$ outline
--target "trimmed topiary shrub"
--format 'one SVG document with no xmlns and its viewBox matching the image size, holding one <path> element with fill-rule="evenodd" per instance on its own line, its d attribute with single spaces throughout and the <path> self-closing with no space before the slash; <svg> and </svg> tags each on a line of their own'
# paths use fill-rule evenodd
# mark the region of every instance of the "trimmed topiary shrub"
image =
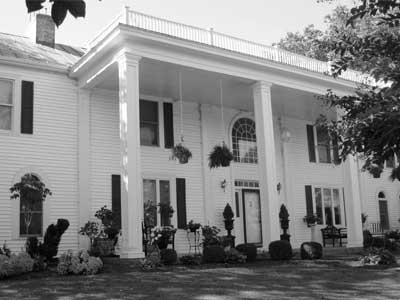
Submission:
<svg viewBox="0 0 400 300">
<path fill-rule="evenodd" d="M 61 237 L 68 228 L 69 226 L 69 221 L 65 219 L 58 219 L 56 225 L 53 224 L 49 225 L 46 231 L 43 242 L 39 247 L 40 255 L 44 257 L 49 260 L 56 256 L 58 252 L 58 247 L 61 240 Z"/>
<path fill-rule="evenodd" d="M 293 255 L 292 250 L 292 248 L 289 242 L 285 240 L 277 240 L 279 241 L 274 241 L 269 244 L 269 253 L 271 257 L 272 260 L 287 260 L 291 259 Z"/>
<path fill-rule="evenodd" d="M 175 250 L 171 249 L 162 249 L 160 252 L 161 262 L 166 265 L 171 265 L 176 263 L 177 261 L 177 254 Z"/>
<path fill-rule="evenodd" d="M 246 261 L 249 262 L 255 261 L 257 256 L 257 247 L 253 244 L 241 244 L 235 247 L 239 252 L 243 253 L 247 257 Z"/>
<path fill-rule="evenodd" d="M 203 262 L 208 263 L 217 263 L 224 262 L 225 260 L 225 252 L 223 247 L 216 245 L 214 246 L 209 246 L 204 248 L 203 251 Z"/>
<path fill-rule="evenodd" d="M 323 252 L 323 248 L 321 244 L 316 242 L 303 242 L 300 248 L 300 254 L 302 259 L 318 259 L 322 258 Z"/>
</svg>

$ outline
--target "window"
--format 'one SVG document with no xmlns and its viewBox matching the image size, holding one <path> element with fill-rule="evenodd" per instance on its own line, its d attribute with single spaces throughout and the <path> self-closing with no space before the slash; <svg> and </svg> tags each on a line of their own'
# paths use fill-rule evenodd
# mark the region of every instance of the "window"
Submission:
<svg viewBox="0 0 400 300">
<path fill-rule="evenodd" d="M 0 130 L 11 130 L 12 128 L 13 102 L 13 81 L 8 80 L 0 79 Z"/>
<path fill-rule="evenodd" d="M 257 145 L 255 123 L 254 121 L 248 118 L 239 118 L 235 123 L 232 129 L 232 144 L 234 160 L 235 162 L 248 163 L 257 163 Z"/>
<path fill-rule="evenodd" d="M 318 161 L 321 163 L 331 163 L 331 153 L 330 140 L 328 132 L 326 128 L 323 128 L 317 125 L 316 130 L 316 145 L 317 149 Z"/>
<path fill-rule="evenodd" d="M 171 207 L 171 185 L 169 180 L 147 179 L 143 179 L 143 198 L 145 214 L 146 225 L 155 226 L 170 226 L 172 214 L 170 209 Z"/>
<path fill-rule="evenodd" d="M 378 198 L 379 214 L 381 227 L 383 230 L 387 230 L 390 228 L 389 223 L 388 203 L 386 197 L 385 193 L 382 191 L 381 190 L 378 194 Z"/>
<path fill-rule="evenodd" d="M 327 128 L 319 126 L 306 125 L 307 129 L 308 146 L 309 156 L 310 162 L 327 163 L 332 163 L 332 162 L 336 164 L 340 163 L 338 144 L 336 140 L 332 140 L 328 132 Z"/>
<path fill-rule="evenodd" d="M 159 146 L 159 123 L 158 106 L 158 102 L 144 100 L 140 100 L 140 135 L 141 145 L 150 146 Z"/>
<path fill-rule="evenodd" d="M 342 201 L 339 189 L 335 188 L 330 188 L 314 187 L 314 198 L 315 208 L 316 214 L 319 219 L 318 224 L 325 225 L 330 225 L 328 224 L 337 225 L 342 225 Z"/>
<path fill-rule="evenodd" d="M 36 201 L 32 202 L 31 200 L 27 198 L 21 197 L 20 200 L 19 233 L 21 237 L 32 236 L 42 236 L 43 220 L 43 201 Z M 36 175 L 30 174 L 35 180 L 40 180 Z"/>
</svg>

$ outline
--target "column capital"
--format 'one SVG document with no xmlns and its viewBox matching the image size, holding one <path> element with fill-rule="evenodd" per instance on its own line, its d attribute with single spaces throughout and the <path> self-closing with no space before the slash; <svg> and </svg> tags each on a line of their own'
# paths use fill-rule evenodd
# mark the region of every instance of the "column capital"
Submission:
<svg viewBox="0 0 400 300">
<path fill-rule="evenodd" d="M 261 80 L 260 80 L 256 82 L 252 85 L 253 89 L 253 90 L 260 89 L 270 89 L 273 85 L 273 83 L 267 81 Z"/>
<path fill-rule="evenodd" d="M 125 63 L 129 65 L 138 65 L 142 57 L 131 52 L 125 49 L 122 49 L 117 55 L 115 60 L 119 63 Z"/>
</svg>

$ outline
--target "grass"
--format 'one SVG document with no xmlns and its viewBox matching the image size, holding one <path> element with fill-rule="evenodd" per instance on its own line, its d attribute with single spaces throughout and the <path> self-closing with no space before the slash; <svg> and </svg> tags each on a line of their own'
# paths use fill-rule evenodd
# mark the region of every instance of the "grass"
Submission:
<svg viewBox="0 0 400 300">
<path fill-rule="evenodd" d="M 51 272 L 41 273 L 34 273 L 6 280 L 0 282 L 0 299 L 57 299 L 61 300 L 86 299 L 188 299 L 200 300 L 251 299 L 399 299 L 400 291 L 400 267 L 356 267 L 354 262 L 342 259 L 337 260 L 302 261 L 296 260 L 281 262 L 266 260 L 250 264 L 236 265 L 214 265 L 191 268 L 180 266 L 164 268 L 158 271 L 143 272 L 133 263 L 129 261 L 112 265 L 107 263 L 102 274 L 91 276 L 78 276 L 60 277 Z"/>
</svg>

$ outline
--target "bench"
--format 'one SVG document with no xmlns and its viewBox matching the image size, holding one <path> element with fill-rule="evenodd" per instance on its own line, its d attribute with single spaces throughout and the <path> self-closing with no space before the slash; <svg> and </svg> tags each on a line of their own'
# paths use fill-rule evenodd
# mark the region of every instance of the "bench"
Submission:
<svg viewBox="0 0 400 300">
<path fill-rule="evenodd" d="M 380 222 L 376 222 L 378 223 L 370 223 L 369 222 L 368 227 L 370 234 L 374 237 L 383 237 L 385 232 L 384 233 L 384 229 Z"/>
<path fill-rule="evenodd" d="M 333 225 L 329 225 L 325 228 L 321 229 L 323 241 L 323 245 L 325 248 L 326 244 L 327 239 L 328 240 L 332 240 L 332 244 L 334 248 L 335 246 L 335 240 L 339 240 L 339 244 L 341 248 L 343 245 L 343 239 L 347 239 L 347 228 L 337 228 Z"/>
</svg>

